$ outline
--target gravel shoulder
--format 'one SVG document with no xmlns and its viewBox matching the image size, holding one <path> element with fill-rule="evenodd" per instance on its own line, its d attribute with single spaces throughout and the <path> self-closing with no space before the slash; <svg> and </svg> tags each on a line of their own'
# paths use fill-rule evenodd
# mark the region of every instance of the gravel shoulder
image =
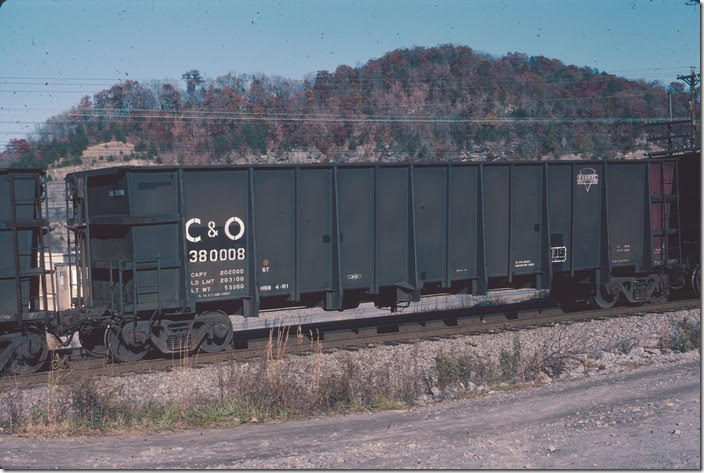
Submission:
<svg viewBox="0 0 704 473">
<path fill-rule="evenodd" d="M 636 367 L 679 361 L 683 356 L 673 345 L 677 338 L 677 326 L 683 322 L 698 323 L 701 315 L 699 308 L 658 314 L 650 314 L 541 327 L 517 331 L 505 331 L 431 340 L 422 340 L 412 344 L 380 345 L 353 352 L 342 350 L 320 352 L 315 356 L 288 356 L 283 366 L 287 373 L 286 384 L 305 388 L 314 382 L 312 378 L 316 371 L 333 384 L 354 374 L 344 370 L 350 366 L 358 367 L 358 376 L 347 381 L 359 384 L 361 390 L 372 384 L 387 386 L 393 392 L 402 391 L 411 377 L 437 382 L 437 355 L 445 354 L 455 359 L 467 357 L 482 361 L 489 368 L 500 371 L 499 361 L 502 351 L 512 352 L 516 335 L 520 337 L 522 355 L 525 361 L 540 352 L 546 365 L 539 381 L 544 382 L 611 374 Z M 243 373 L 254 371 L 256 375 L 257 362 L 235 362 L 231 364 L 208 365 L 195 369 L 187 368 L 164 372 L 143 373 L 116 377 L 106 376 L 98 381 L 105 391 L 119 392 L 120 399 L 134 405 L 168 401 L 186 405 L 221 398 L 229 379 L 236 385 L 242 382 Z M 16 407 L 28 417 L 36 406 L 46 412 L 56 396 L 48 386 L 28 389 L 11 388 L 0 392 L 0 422 L 7 422 L 8 413 Z M 474 385 L 452 385 L 440 390 L 435 388 L 413 399 L 416 405 L 430 404 L 474 392 L 483 394 L 492 388 L 483 380 L 473 378 Z M 292 336 L 288 343 L 295 344 L 303 341 Z M 66 399 L 58 399 L 59 403 L 68 404 Z M 59 393 L 66 388 L 59 385 Z M 324 340 L 320 349 L 326 349 Z"/>
<path fill-rule="evenodd" d="M 701 430 L 700 415 L 701 364 L 698 351 L 694 350 L 672 363 L 665 363 L 607 375 L 567 380 L 549 385 L 508 392 L 498 392 L 475 399 L 439 403 L 407 410 L 332 416 L 274 424 L 248 424 L 229 429 L 215 429 L 143 436 L 35 440 L 0 435 L 0 466 L 4 468 L 138 469 L 149 468 L 323 468 L 464 468 L 589 468 L 610 469 L 633 468 L 701 468 Z"/>
</svg>

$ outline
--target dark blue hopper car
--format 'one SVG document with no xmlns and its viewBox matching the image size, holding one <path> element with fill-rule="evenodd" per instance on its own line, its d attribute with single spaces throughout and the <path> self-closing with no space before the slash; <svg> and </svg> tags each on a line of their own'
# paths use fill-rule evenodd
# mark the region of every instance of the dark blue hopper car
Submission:
<svg viewBox="0 0 704 473">
<path fill-rule="evenodd" d="M 81 342 L 100 351 L 105 337 L 115 359 L 139 359 L 152 344 L 164 353 L 198 347 L 207 351 L 221 350 L 232 338 L 231 313 L 257 317 L 260 309 L 305 305 L 340 311 L 368 301 L 393 309 L 424 294 L 449 293 L 483 294 L 494 287 L 552 288 L 553 296 L 566 302 L 587 296 L 600 307 L 610 307 L 620 300 L 636 303 L 659 300 L 694 280 L 698 290 L 699 240 L 699 213 L 690 207 L 699 203 L 699 156 L 695 154 L 679 158 L 624 161 L 532 162 L 413 164 L 192 167 L 119 167 L 76 173 L 67 177 L 81 281 L 77 303 L 92 310 L 97 334 L 85 330 Z M 106 338 L 95 314 L 111 314 L 111 328 Z"/>
<path fill-rule="evenodd" d="M 154 348 L 165 354 L 187 350 L 220 351 L 231 343 L 233 335 L 232 314 L 255 318 L 261 310 L 305 306 L 340 312 L 368 301 L 395 310 L 425 295 L 450 294 L 484 295 L 492 288 L 531 288 L 548 291 L 566 306 L 583 299 L 605 308 L 622 301 L 634 304 L 657 301 L 682 288 L 700 289 L 700 159 L 698 151 L 657 159 L 640 160 L 473 163 L 191 167 L 117 167 L 69 174 L 67 180 L 69 255 L 75 255 L 75 280 L 70 281 L 72 309 L 57 311 L 52 308 L 53 274 L 45 267 L 42 170 L 0 169 L 0 369 L 21 375 L 41 367 L 47 355 L 46 334 L 69 337 L 77 333 L 83 349 L 121 361 L 136 361 Z"/>
</svg>

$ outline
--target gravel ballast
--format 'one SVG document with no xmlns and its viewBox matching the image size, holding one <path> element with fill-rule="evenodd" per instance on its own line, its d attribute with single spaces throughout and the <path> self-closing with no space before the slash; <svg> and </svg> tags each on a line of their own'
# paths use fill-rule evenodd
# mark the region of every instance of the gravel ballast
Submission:
<svg viewBox="0 0 704 473">
<path fill-rule="evenodd" d="M 458 397 L 484 396 L 519 385 L 546 384 L 581 377 L 599 376 L 629 370 L 637 367 L 700 359 L 699 349 L 682 352 L 677 349 L 678 329 L 684 325 L 694 326 L 700 322 L 700 309 L 693 309 L 664 313 L 639 315 L 495 333 L 487 333 L 436 340 L 423 340 L 410 344 L 374 346 L 356 351 L 337 350 L 325 353 L 325 342 L 312 347 L 313 355 L 289 355 L 280 360 L 267 359 L 268 369 L 286 369 L 288 383 L 301 383 L 301 389 L 320 389 L 327 382 L 332 384 L 344 382 L 352 369 L 357 375 L 356 381 L 369 386 L 354 386 L 349 389 L 374 389 L 382 393 L 411 392 L 413 399 L 403 398 L 407 404 L 422 405 Z M 221 399 L 225 390 L 247 372 L 251 374 L 258 361 L 250 361 L 191 368 L 185 366 L 172 371 L 99 378 L 100 388 L 118 394 L 121 400 L 143 406 L 153 403 L 193 404 Z M 457 359 L 465 357 L 480 361 L 496 372 L 501 371 L 501 358 L 508 353 L 513 353 L 519 340 L 521 360 L 535 359 L 539 352 L 542 364 L 536 377 L 503 382 L 471 380 L 443 385 L 438 382 L 438 355 Z M 48 386 L 24 390 L 8 389 L 0 393 L 0 422 L 7 423 L 12 408 L 30 416 L 38 409 L 46 411 L 48 400 L 65 404 L 67 410 L 71 400 L 62 398 L 61 386 Z M 294 335 L 288 340 L 288 344 L 311 343 Z M 409 382 L 415 383 L 414 389 L 407 388 Z"/>
</svg>

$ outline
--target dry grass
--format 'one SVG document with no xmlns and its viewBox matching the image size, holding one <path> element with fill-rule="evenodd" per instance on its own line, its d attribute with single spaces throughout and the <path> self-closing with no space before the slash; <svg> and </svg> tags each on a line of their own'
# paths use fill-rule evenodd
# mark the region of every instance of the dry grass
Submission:
<svg viewBox="0 0 704 473">
<path fill-rule="evenodd" d="M 699 349 L 701 346 L 701 324 L 699 320 L 695 322 L 688 319 L 684 319 L 676 324 L 673 328 L 674 334 L 668 339 L 673 349 L 682 352 L 686 352 L 695 349 Z"/>
<path fill-rule="evenodd" d="M 0 396 L 0 405 L 11 410 L 3 427 L 13 433 L 40 436 L 57 436 L 133 430 L 160 431 L 199 427 L 235 425 L 248 422 L 257 422 L 305 417 L 313 414 L 371 409 L 395 409 L 411 404 L 422 392 L 422 375 L 418 370 L 417 349 L 397 366 L 370 368 L 371 364 L 343 357 L 339 370 L 329 370 L 323 363 L 323 343 L 315 333 L 309 333 L 311 355 L 300 359 L 305 360 L 303 368 L 295 370 L 285 361 L 290 330 L 271 331 L 264 355 L 255 362 L 225 365 L 219 368 L 216 398 L 202 399 L 186 388 L 180 398 L 167 401 L 142 404 L 127 401 L 119 389 L 108 389 L 99 377 L 84 377 L 67 372 L 60 359 L 52 362 L 47 399 L 28 413 L 22 411 L 23 400 Z M 193 358 L 184 350 L 179 354 L 180 364 L 176 371 L 182 386 L 192 386 Z"/>
<path fill-rule="evenodd" d="M 557 377 L 578 360 L 588 368 L 583 341 L 573 341 L 560 330 L 553 332 L 532 350 L 526 350 L 518 334 L 492 359 L 482 358 L 475 354 L 471 343 L 455 352 L 437 351 L 432 364 L 419 363 L 419 345 L 395 354 L 387 364 L 374 363 L 375 351 L 355 353 L 336 352 L 334 356 L 324 354 L 324 343 L 317 333 L 304 333 L 298 326 L 291 341 L 289 328 L 270 331 L 267 345 L 260 358 L 249 362 L 224 364 L 217 368 L 217 385 L 199 392 L 197 370 L 192 369 L 196 360 L 185 349 L 179 354 L 180 364 L 176 371 L 181 392 L 169 399 L 147 402 L 129 401 L 119 388 L 108 388 L 101 378 L 69 375 L 61 359 L 52 360 L 47 397 L 40 404 L 29 407 L 21 396 L 0 393 L 0 407 L 5 413 L 1 427 L 13 433 L 48 436 L 134 431 L 158 431 L 236 425 L 244 423 L 291 419 L 326 413 L 381 409 L 397 409 L 439 398 L 472 397 L 489 390 L 512 390 L 529 383 L 540 383 L 544 376 Z M 685 321 L 673 328 L 673 335 L 663 333 L 663 340 L 681 348 L 699 346 L 699 326 Z M 310 343 L 310 355 L 298 357 L 296 363 L 287 362 L 288 343 Z M 634 343 L 630 340 L 613 340 L 614 347 Z"/>
</svg>

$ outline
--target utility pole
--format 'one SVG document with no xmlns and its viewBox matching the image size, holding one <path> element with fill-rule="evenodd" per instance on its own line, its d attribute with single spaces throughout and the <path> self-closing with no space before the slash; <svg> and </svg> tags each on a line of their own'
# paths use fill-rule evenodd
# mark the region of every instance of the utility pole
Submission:
<svg viewBox="0 0 704 473">
<path fill-rule="evenodd" d="M 669 118 L 667 124 L 667 152 L 671 154 L 673 145 L 672 138 L 672 123 L 673 119 L 672 112 L 672 93 L 668 90 L 669 108 Z"/>
<path fill-rule="evenodd" d="M 695 74 L 695 69 L 693 66 L 688 76 L 678 74 L 677 79 L 683 81 L 690 86 L 690 121 L 691 125 L 690 134 L 690 144 L 691 148 L 696 148 L 696 141 L 697 136 L 696 127 L 696 104 L 696 94 L 697 86 L 700 82 L 700 74 Z"/>
</svg>

